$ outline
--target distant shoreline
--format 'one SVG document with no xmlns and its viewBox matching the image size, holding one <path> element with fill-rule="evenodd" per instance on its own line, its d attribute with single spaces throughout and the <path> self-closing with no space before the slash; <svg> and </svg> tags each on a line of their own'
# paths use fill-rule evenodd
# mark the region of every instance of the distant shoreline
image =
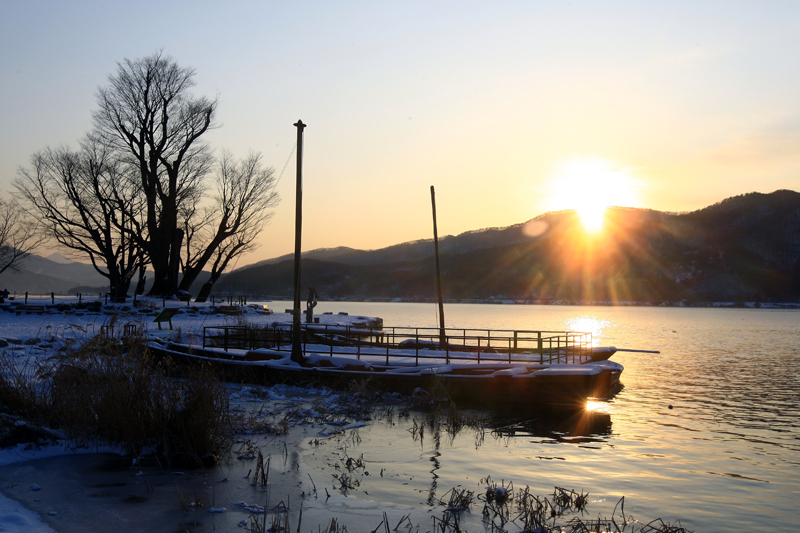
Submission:
<svg viewBox="0 0 800 533">
<path fill-rule="evenodd" d="M 785 309 L 800 309 L 800 302 L 715 301 L 711 302 L 699 301 L 694 302 L 684 301 L 673 302 L 619 301 L 604 301 L 557 299 L 551 300 L 499 298 L 475 299 L 445 299 L 444 303 L 449 305 L 457 304 L 504 305 L 581 306 L 590 307 L 657 307 L 702 308 Z M 412 303 L 437 304 L 434 298 L 378 298 L 342 298 L 320 299 L 319 302 L 378 303 Z M 293 301 L 292 295 L 250 295 L 231 294 L 215 296 L 216 303 L 223 305 L 230 297 L 237 301 L 241 296 L 246 302 Z M 37 294 L 29 293 L 27 296 L 29 300 L 51 300 L 72 301 L 79 297 L 74 294 L 55 294 L 51 297 L 50 293 Z M 83 299 L 88 302 L 95 299 L 104 300 L 105 294 L 93 293 L 83 293 Z M 5 303 L 24 301 L 25 295 L 12 293 Z M 199 303 L 192 301 L 190 305 L 203 306 L 213 305 L 209 302 Z M 162 300 L 159 298 L 138 296 L 139 300 Z M 133 296 L 129 296 L 129 300 L 133 303 Z M 170 302 L 178 302 L 178 300 L 166 300 Z M 185 306 L 185 302 L 180 303 Z"/>
<path fill-rule="evenodd" d="M 598 301 L 576 300 L 558 300 L 546 301 L 542 300 L 498 299 L 444 299 L 445 304 L 515 305 L 572 306 L 603 307 L 667 307 L 690 308 L 741 308 L 764 309 L 800 309 L 800 302 L 662 302 L 658 303 L 635 301 Z M 431 299 L 409 298 L 365 298 L 361 299 L 347 298 L 335 298 L 331 299 L 319 299 L 320 302 L 377 303 L 412 303 L 437 304 L 437 300 Z M 277 301 L 292 301 L 292 296 L 278 295 L 260 297 L 248 296 L 248 301 L 256 302 Z"/>
</svg>

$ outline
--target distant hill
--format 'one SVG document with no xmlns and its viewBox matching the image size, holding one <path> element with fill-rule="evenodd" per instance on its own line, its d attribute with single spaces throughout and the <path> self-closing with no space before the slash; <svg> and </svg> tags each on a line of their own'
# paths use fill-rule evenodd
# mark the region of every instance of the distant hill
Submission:
<svg viewBox="0 0 800 533">
<path fill-rule="evenodd" d="M 0 291 L 7 288 L 11 294 L 23 294 L 27 292 L 34 294 L 48 294 L 52 292 L 59 294 L 74 294 L 78 292 L 86 294 L 98 293 L 103 294 L 109 291 L 109 280 L 97 272 L 91 264 L 72 261 L 56 252 L 46 258 L 38 255 L 31 255 L 21 264 L 19 272 L 7 270 L 0 275 Z M 211 277 L 209 272 L 203 271 L 192 286 L 192 294 L 197 294 L 201 285 Z M 151 275 L 145 285 L 147 291 L 152 284 Z M 135 289 L 135 279 L 130 294 Z"/>
<path fill-rule="evenodd" d="M 607 213 L 606 230 L 594 237 L 586 236 L 574 211 L 549 213 L 515 226 L 474 231 L 439 239 L 444 297 L 453 299 L 500 298 L 554 300 L 633 301 L 792 301 L 800 299 L 800 193 L 783 189 L 770 194 L 752 193 L 727 199 L 719 203 L 691 213 L 677 214 L 643 209 L 613 208 Z M 432 239 L 428 239 L 367 251 L 344 248 L 322 249 L 303 254 L 303 288 L 314 286 L 322 298 L 430 298 L 434 295 Z M 214 292 L 233 292 L 288 297 L 292 295 L 293 263 L 290 255 L 232 271 L 218 282 Z"/>
<path fill-rule="evenodd" d="M 56 263 L 67 264 L 77 262 L 64 256 L 58 252 L 54 252 L 44 258 Z"/>
<path fill-rule="evenodd" d="M 84 292 L 107 292 L 107 280 L 94 269 L 92 265 L 76 262 L 72 262 L 57 253 L 56 261 L 36 255 L 32 255 L 21 264 L 19 272 L 7 270 L 0 275 L 0 291 L 7 288 L 11 294 L 38 293 L 49 293 L 66 294 L 75 287 L 81 286 L 85 288 Z"/>
<path fill-rule="evenodd" d="M 343 247 L 317 249 L 303 253 L 303 258 L 354 265 L 376 265 L 422 259 L 432 256 L 432 239 L 425 239 L 390 246 L 382 249 L 367 251 Z M 501 245 L 524 242 L 531 239 L 523 233 L 524 223 L 504 228 L 493 228 L 466 232 L 456 236 L 446 236 L 439 239 L 440 254 L 458 253 Z M 238 270 L 243 270 L 286 261 L 293 261 L 293 254 L 286 255 L 245 266 Z"/>
</svg>

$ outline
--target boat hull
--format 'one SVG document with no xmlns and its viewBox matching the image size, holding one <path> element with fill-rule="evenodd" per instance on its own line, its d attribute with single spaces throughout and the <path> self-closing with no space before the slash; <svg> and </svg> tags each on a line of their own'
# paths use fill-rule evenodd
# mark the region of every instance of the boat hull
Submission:
<svg viewBox="0 0 800 533">
<path fill-rule="evenodd" d="M 348 389 L 356 382 L 364 382 L 377 389 L 431 399 L 446 398 L 459 404 L 491 407 L 505 405 L 547 405 L 563 407 L 584 407 L 588 398 L 609 398 L 619 389 L 622 366 L 610 361 L 582 364 L 549 365 L 499 364 L 441 364 L 416 367 L 381 367 L 355 360 L 350 361 L 324 356 L 308 357 L 308 366 L 293 365 L 283 354 L 266 350 L 240 354 L 172 344 L 164 346 L 152 344 L 150 349 L 160 359 L 168 359 L 178 367 L 192 366 L 210 369 L 225 381 L 264 385 L 283 383 L 318 386 L 323 385 L 338 389 Z"/>
</svg>

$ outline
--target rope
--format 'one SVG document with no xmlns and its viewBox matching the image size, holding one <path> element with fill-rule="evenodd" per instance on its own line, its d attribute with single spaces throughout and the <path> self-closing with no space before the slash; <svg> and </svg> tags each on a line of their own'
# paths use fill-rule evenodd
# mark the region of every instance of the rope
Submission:
<svg viewBox="0 0 800 533">
<path fill-rule="evenodd" d="M 297 146 L 297 145 L 296 141 L 289 155 L 280 175 L 278 179 L 276 184 L 276 188 L 277 188 L 288 165 Z"/>
</svg>

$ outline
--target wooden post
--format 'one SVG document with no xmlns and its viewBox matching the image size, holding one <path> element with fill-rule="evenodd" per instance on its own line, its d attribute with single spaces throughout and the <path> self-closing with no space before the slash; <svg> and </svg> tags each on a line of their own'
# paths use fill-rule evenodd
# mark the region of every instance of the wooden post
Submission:
<svg viewBox="0 0 800 533">
<path fill-rule="evenodd" d="M 295 242 L 294 265 L 294 296 L 291 361 L 302 363 L 300 303 L 301 279 L 301 246 L 302 224 L 302 163 L 303 141 L 303 131 L 306 125 L 299 120 L 294 125 L 297 129 L 296 201 Z"/>
<path fill-rule="evenodd" d="M 440 349 L 446 347 L 447 341 L 445 329 L 445 321 L 443 305 L 439 256 L 438 236 L 436 210 L 434 186 L 430 186 L 431 194 L 433 221 L 435 261 L 435 276 L 440 322 Z M 447 362 L 449 365 L 449 348 L 447 354 Z"/>
</svg>

